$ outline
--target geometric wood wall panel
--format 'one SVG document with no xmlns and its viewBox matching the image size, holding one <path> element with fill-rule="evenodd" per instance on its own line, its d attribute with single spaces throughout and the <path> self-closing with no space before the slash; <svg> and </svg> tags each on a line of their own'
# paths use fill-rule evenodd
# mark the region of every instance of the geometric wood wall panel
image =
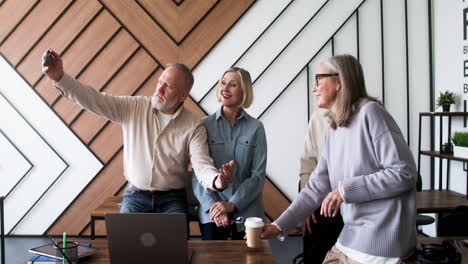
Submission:
<svg viewBox="0 0 468 264">
<path fill-rule="evenodd" d="M 89 223 L 89 212 L 107 197 L 116 193 L 125 184 L 122 167 L 122 135 L 120 127 L 100 117 L 84 111 L 78 106 L 64 98 L 41 73 L 40 66 L 41 55 L 47 48 L 53 48 L 62 56 L 66 71 L 76 78 L 103 92 L 119 95 L 152 95 L 157 79 L 167 63 L 182 62 L 193 68 L 253 4 L 254 0 L 230 1 L 170 1 L 120 0 L 116 1 L 78 0 L 74 1 L 52 0 L 48 1 L 6 1 L 0 5 L 0 55 L 24 79 L 24 83 L 36 96 L 33 100 L 39 99 L 39 103 L 45 105 L 71 133 L 80 146 L 84 148 L 99 165 L 90 178 L 84 175 L 78 181 L 89 179 L 84 186 L 77 184 L 78 192 L 70 194 L 66 204 L 58 214 L 53 214 L 43 209 L 43 213 L 54 217 L 46 226 L 31 228 L 27 223 L 40 212 L 34 209 L 51 193 L 44 185 L 42 198 L 33 195 L 20 211 L 9 207 L 10 199 L 6 199 L 6 216 L 16 220 L 6 225 L 10 228 L 19 223 L 10 234 L 58 234 L 65 231 L 72 235 L 81 233 Z M 17 140 L 2 139 L 2 144 L 18 165 L 23 164 L 13 173 L 8 173 L 9 179 L 4 188 L 33 183 L 31 174 L 57 181 L 50 186 L 57 185 L 71 168 L 70 160 L 63 158 L 64 154 L 56 155 L 57 165 L 51 164 L 50 171 L 40 171 L 41 167 L 23 150 L 19 153 L 12 144 L 18 145 Z M 202 116 L 206 114 L 190 98 L 186 105 Z M 1 127 L 1 131 L 11 139 L 10 132 Z M 19 116 L 12 113 L 11 118 L 20 120 Z M 9 107 L 6 100 L 1 107 Z M 37 127 L 30 128 L 32 134 Z M 31 165 L 24 161 L 29 158 Z M 90 165 L 81 169 L 86 171 Z M 48 151 L 54 152 L 54 147 Z"/>
<path fill-rule="evenodd" d="M 122 134 L 119 126 L 93 114 L 86 112 L 63 97 L 40 72 L 40 57 L 44 50 L 50 47 L 62 54 L 67 73 L 101 91 L 117 95 L 152 95 L 159 76 L 167 63 L 181 62 L 193 69 L 195 84 L 186 103 L 187 107 L 201 116 L 215 112 L 219 106 L 215 97 L 216 82 L 223 71 L 234 65 L 246 68 L 251 74 L 254 81 L 254 104 L 246 111 L 264 122 L 269 147 L 267 171 L 268 175 L 264 191 L 265 212 L 270 221 L 276 219 L 297 195 L 299 156 L 302 150 L 308 120 L 315 104 L 311 90 L 314 80 L 314 72 L 319 62 L 330 55 L 349 53 L 359 57 L 364 69 L 369 93 L 381 99 L 398 122 L 406 138 L 414 145 L 417 125 L 409 123 L 417 112 L 429 110 L 426 103 L 414 104 L 418 99 L 417 93 L 428 93 L 428 88 L 413 87 L 420 83 L 428 84 L 429 72 L 420 68 L 428 63 L 427 35 L 418 33 L 419 38 L 406 38 L 406 33 L 427 30 L 427 6 L 421 4 L 421 10 L 415 11 L 414 4 L 407 5 L 406 1 L 352 0 L 348 1 L 330 0 L 279 0 L 275 1 L 229 0 L 156 1 L 144 0 L 79 0 L 73 1 L 52 0 L 48 1 L 24 1 L 15 9 L 9 0 L 0 6 L 0 53 L 48 108 L 102 167 L 92 176 L 92 180 L 70 199 L 66 207 L 47 229 L 48 234 L 59 234 L 65 230 L 70 234 L 89 234 L 89 213 L 107 197 L 118 193 L 125 184 L 122 166 Z M 37 164 L 13 141 L 3 140 L 0 133 L 0 142 L 7 145 L 12 157 L 31 173 Z M 411 104 L 410 108 L 396 107 L 402 102 Z M 10 185 L 22 176 L 13 175 Z M 284 150 L 289 154 L 287 158 L 280 157 Z M 11 137 L 1 126 L 0 131 Z M 30 234 L 38 233 L 28 227 Z M 424 14 L 423 19 L 416 19 L 420 14 Z M 26 157 L 32 165 L 23 162 Z M 103 233 L 102 226 L 95 231 Z"/>
</svg>

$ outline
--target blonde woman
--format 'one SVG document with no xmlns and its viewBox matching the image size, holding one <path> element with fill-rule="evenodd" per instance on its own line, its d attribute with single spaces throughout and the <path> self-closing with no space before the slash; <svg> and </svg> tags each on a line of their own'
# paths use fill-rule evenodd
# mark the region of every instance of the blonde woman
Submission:
<svg viewBox="0 0 468 264">
<path fill-rule="evenodd" d="M 266 137 L 263 125 L 260 121 L 250 116 L 244 109 L 251 105 L 253 98 L 252 82 L 249 72 L 241 68 L 233 67 L 222 74 L 218 84 L 217 96 L 221 106 L 217 112 L 203 119 L 203 124 L 207 130 L 209 150 L 216 168 L 220 168 L 226 161 L 235 160 L 233 171 L 233 183 L 222 191 L 217 193 L 205 191 L 193 176 L 193 187 L 194 193 L 200 203 L 198 214 L 200 221 L 200 228 L 203 240 L 226 240 L 230 235 L 232 239 L 244 239 L 244 225 L 232 223 L 237 217 L 260 217 L 265 221 L 262 199 L 262 193 L 265 177 L 267 154 L 267 148 Z"/>
<path fill-rule="evenodd" d="M 324 263 L 399 263 L 414 250 L 416 243 L 415 218 L 416 214 L 415 197 L 417 173 L 413 157 L 397 124 L 388 112 L 374 99 L 367 95 L 362 68 L 357 59 L 349 55 L 342 55 L 333 57 L 320 65 L 313 91 L 317 99 L 319 107 L 330 110 L 331 128 L 327 133 L 324 147 L 320 160 L 309 181 L 296 199 L 290 206 L 273 224 L 264 226 L 262 238 L 274 237 L 294 227 L 298 221 L 302 221 L 321 205 L 321 214 L 327 217 L 334 216 L 340 211 L 343 217 L 344 227 L 334 247 L 330 250 L 325 258 Z"/>
</svg>

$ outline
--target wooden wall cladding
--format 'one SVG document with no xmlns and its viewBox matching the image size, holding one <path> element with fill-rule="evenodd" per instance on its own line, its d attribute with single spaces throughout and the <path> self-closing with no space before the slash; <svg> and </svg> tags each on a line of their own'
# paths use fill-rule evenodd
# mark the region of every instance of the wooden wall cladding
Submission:
<svg viewBox="0 0 468 264">
<path fill-rule="evenodd" d="M 125 184 L 122 164 L 123 152 L 121 127 L 84 110 L 63 97 L 41 73 L 40 64 L 42 54 L 46 49 L 51 48 L 58 52 L 63 58 L 66 71 L 76 78 L 101 91 L 116 95 L 152 95 L 159 76 L 167 63 L 176 62 L 184 63 L 193 69 L 209 51 L 249 8 L 254 4 L 254 0 L 177 0 L 163 0 L 159 1 L 141 0 L 76 0 L 72 1 L 58 0 L 9 0 L 0 2 L 0 53 L 22 77 L 96 156 L 104 165 L 102 170 L 55 222 L 48 230 L 48 234 L 55 235 L 66 231 L 71 235 L 88 235 L 89 218 L 90 212 L 106 198 L 119 192 Z M 275 219 L 290 203 L 269 180 L 265 185 L 264 198 L 266 213 L 271 219 Z M 187 107 L 202 117 L 207 114 L 190 98 L 186 102 Z M 104 233 L 103 226 L 97 225 L 97 234 Z"/>
</svg>

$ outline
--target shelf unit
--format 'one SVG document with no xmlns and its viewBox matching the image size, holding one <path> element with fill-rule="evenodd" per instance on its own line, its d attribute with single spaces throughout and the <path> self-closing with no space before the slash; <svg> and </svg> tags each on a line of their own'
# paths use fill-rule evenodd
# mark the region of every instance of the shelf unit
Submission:
<svg viewBox="0 0 468 264">
<path fill-rule="evenodd" d="M 446 142 L 451 142 L 452 126 L 451 128 L 452 117 L 464 117 L 465 123 L 468 116 L 468 112 L 421 112 L 419 115 L 419 131 L 418 154 L 418 172 L 420 171 L 421 161 L 421 155 L 430 156 L 430 189 L 435 190 L 435 158 L 439 158 L 439 191 L 444 192 L 443 196 L 460 202 L 460 205 L 466 203 L 466 199 L 468 199 L 468 180 L 466 188 L 465 199 L 457 193 L 449 191 L 450 165 L 451 160 L 464 162 L 463 167 L 467 177 L 468 177 L 468 169 L 465 168 L 468 161 L 468 159 L 455 156 L 452 154 L 445 154 L 435 150 L 435 126 L 436 118 L 438 118 L 439 124 L 439 146 L 442 146 L 443 142 L 444 118 L 448 119 L 447 126 L 447 137 Z M 421 134 L 422 122 L 424 117 L 429 117 L 430 127 L 429 131 L 430 135 L 430 150 L 421 150 Z M 446 190 L 443 190 L 443 181 L 442 177 L 443 173 L 443 161 L 446 160 Z"/>
</svg>

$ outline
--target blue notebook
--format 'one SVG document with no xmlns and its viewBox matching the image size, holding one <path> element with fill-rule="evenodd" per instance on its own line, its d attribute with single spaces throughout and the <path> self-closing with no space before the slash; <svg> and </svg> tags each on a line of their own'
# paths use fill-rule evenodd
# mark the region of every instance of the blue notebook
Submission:
<svg viewBox="0 0 468 264">
<path fill-rule="evenodd" d="M 62 260 L 59 260 L 55 258 L 50 257 L 37 254 L 32 255 L 28 261 L 28 264 L 53 264 L 62 263 Z M 74 263 L 78 263 L 76 262 L 71 262 Z"/>
</svg>

